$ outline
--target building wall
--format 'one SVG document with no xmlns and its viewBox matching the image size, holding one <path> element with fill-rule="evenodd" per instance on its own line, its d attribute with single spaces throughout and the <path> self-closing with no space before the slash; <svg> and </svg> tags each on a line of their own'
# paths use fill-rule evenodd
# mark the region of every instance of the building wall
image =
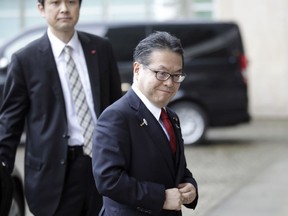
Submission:
<svg viewBox="0 0 288 216">
<path fill-rule="evenodd" d="M 214 5 L 215 9 L 214 18 L 217 20 L 233 20 L 239 23 L 242 33 L 245 46 L 249 60 L 249 66 L 248 75 L 249 87 L 250 109 L 252 116 L 259 117 L 271 117 L 288 118 L 288 13 L 287 15 L 288 4 L 288 0 L 215 0 Z"/>
</svg>

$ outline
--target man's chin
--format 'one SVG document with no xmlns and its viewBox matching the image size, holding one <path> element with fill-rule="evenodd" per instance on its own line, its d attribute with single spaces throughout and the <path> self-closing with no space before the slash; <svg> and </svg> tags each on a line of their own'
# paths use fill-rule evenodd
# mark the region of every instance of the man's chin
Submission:
<svg viewBox="0 0 288 216">
<path fill-rule="evenodd" d="M 68 28 L 58 28 L 58 32 L 61 33 L 65 33 L 67 35 L 73 35 L 74 31 L 74 28 L 70 28 L 72 27 Z"/>
<path fill-rule="evenodd" d="M 58 29 L 61 31 L 65 31 L 65 32 L 69 31 L 67 32 L 74 30 L 74 27 L 76 24 L 69 22 L 61 22 L 60 24 L 59 22 Z"/>
</svg>

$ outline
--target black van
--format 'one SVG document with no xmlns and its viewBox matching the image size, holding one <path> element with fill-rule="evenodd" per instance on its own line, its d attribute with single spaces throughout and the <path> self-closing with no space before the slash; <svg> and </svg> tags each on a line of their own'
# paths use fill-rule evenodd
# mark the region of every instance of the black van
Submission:
<svg viewBox="0 0 288 216">
<path fill-rule="evenodd" d="M 191 144 L 198 143 L 204 139 L 207 128 L 211 127 L 228 126 L 249 122 L 250 118 L 248 110 L 247 82 L 246 78 L 247 62 L 243 46 L 239 29 L 237 24 L 229 22 L 160 22 L 144 22 L 101 23 L 79 24 L 78 29 L 109 38 L 112 44 L 118 64 L 121 77 L 123 94 L 129 89 L 132 83 L 132 59 L 134 49 L 139 42 L 149 34 L 156 31 L 167 31 L 181 39 L 185 54 L 184 71 L 187 75 L 186 79 L 181 85 L 179 91 L 169 105 L 176 111 L 180 118 L 183 136 L 185 144 Z M 41 27 L 24 32 L 9 42 L 2 49 L 0 46 L 0 71 L 2 71 L 2 77 L 5 76 L 5 69 L 9 61 L 5 57 L 5 50 L 9 49 L 9 44 L 19 43 L 20 40 L 29 36 L 33 35 L 33 39 L 40 36 L 45 31 L 45 27 Z"/>
</svg>

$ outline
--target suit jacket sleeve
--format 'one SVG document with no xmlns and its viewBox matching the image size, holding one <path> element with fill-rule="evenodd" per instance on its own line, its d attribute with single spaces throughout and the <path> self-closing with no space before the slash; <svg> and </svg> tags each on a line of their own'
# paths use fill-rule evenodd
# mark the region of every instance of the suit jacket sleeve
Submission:
<svg viewBox="0 0 288 216">
<path fill-rule="evenodd" d="M 23 131 L 25 120 L 25 113 L 27 109 L 28 105 L 26 102 L 27 97 L 24 78 L 21 74 L 20 62 L 17 55 L 13 54 L 10 65 L 8 71 L 7 79 L 4 88 L 3 92 L 3 96 L 4 100 L 0 111 L 1 115 L 0 122 L 0 144 L 1 142 L 0 153 L 1 157 L 0 160 L 5 162 L 11 174 L 13 170 L 17 147 L 20 141 L 21 135 Z"/>
</svg>

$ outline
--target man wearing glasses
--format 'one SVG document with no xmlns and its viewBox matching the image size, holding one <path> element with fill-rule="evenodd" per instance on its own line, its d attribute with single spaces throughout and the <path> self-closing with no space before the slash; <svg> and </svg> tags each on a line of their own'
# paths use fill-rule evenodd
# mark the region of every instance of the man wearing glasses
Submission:
<svg viewBox="0 0 288 216">
<path fill-rule="evenodd" d="M 176 93 L 186 75 L 182 73 L 183 65 L 183 51 L 180 40 L 166 32 L 156 32 L 141 41 L 137 46 L 134 52 L 134 76 L 132 88 L 119 100 L 106 109 L 98 119 L 93 144 L 93 154 L 92 161 L 94 178 L 99 192 L 104 195 L 101 215 L 133 216 L 138 215 L 180 216 L 182 205 L 193 209 L 197 206 L 198 196 L 197 184 L 186 164 L 182 135 L 178 116 L 166 106 Z"/>
</svg>

